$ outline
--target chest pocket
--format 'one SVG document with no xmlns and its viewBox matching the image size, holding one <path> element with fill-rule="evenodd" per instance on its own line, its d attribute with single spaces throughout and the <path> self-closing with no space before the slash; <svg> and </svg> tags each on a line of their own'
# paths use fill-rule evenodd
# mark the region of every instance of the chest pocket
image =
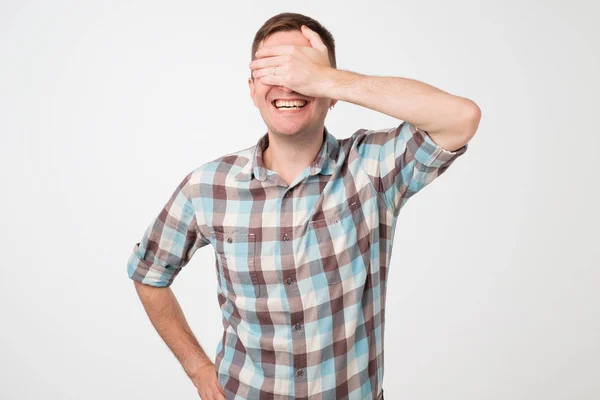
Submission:
<svg viewBox="0 0 600 400">
<path fill-rule="evenodd" d="M 354 202 L 339 208 L 326 210 L 318 214 L 317 219 L 312 219 L 309 223 L 307 234 L 307 250 L 311 263 L 316 263 L 320 271 L 324 274 L 328 284 L 333 285 L 365 270 L 370 264 L 370 239 L 369 230 L 359 203 Z"/>
<path fill-rule="evenodd" d="M 256 239 L 255 234 L 244 230 L 229 232 L 215 231 L 215 251 L 223 282 L 229 292 L 238 296 L 251 297 L 258 297 L 260 293 L 255 265 L 256 263 Z"/>
</svg>

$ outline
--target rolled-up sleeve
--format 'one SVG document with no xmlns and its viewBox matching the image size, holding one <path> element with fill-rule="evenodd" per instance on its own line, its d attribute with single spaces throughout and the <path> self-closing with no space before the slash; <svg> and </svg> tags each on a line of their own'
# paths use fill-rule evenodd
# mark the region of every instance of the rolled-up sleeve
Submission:
<svg viewBox="0 0 600 400">
<path fill-rule="evenodd" d="M 152 221 L 142 237 L 140 242 L 136 243 L 129 258 L 127 268 L 129 277 L 136 281 L 153 286 L 160 287 L 170 286 L 181 269 L 189 262 L 196 250 L 208 244 L 208 240 L 203 236 L 198 228 L 194 206 L 190 194 L 190 179 L 193 173 L 189 173 L 180 183 L 160 212 Z"/>
<path fill-rule="evenodd" d="M 359 146 L 363 164 L 367 170 L 375 177 L 374 186 L 384 197 L 389 209 L 396 215 L 410 198 L 442 174 L 458 157 L 466 152 L 468 144 L 454 151 L 446 150 L 434 142 L 427 132 L 406 121 L 397 127 L 387 130 L 381 130 L 367 133 Z"/>
</svg>

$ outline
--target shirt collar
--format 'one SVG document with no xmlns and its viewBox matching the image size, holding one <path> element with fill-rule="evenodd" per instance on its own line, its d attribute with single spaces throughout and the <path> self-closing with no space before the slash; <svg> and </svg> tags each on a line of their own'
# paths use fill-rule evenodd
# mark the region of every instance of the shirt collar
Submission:
<svg viewBox="0 0 600 400">
<path fill-rule="evenodd" d="M 325 175 L 331 175 L 335 167 L 339 145 L 337 140 L 325 127 L 323 132 L 324 138 L 321 148 L 319 152 L 311 164 L 309 175 L 315 175 L 319 173 Z M 252 175 L 260 181 L 264 181 L 267 176 L 267 169 L 264 165 L 263 160 L 263 152 L 269 144 L 268 132 L 261 137 L 253 148 L 252 155 L 244 165 L 239 173 L 235 176 L 235 180 L 244 181 L 252 180 Z"/>
</svg>

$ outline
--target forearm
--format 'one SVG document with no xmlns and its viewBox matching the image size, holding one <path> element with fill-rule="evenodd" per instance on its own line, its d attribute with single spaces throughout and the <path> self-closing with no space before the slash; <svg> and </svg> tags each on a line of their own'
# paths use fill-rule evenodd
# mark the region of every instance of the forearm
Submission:
<svg viewBox="0 0 600 400">
<path fill-rule="evenodd" d="M 408 121 L 431 134 L 446 132 L 459 131 L 463 135 L 469 135 L 465 130 L 465 122 L 473 118 L 474 109 L 478 107 L 471 100 L 450 94 L 420 81 L 398 77 L 383 77 L 363 75 L 348 71 L 330 69 L 329 77 L 328 93 L 326 97 L 348 102 L 374 110 L 404 121 Z"/>
<path fill-rule="evenodd" d="M 151 322 L 161 337 L 179 361 L 189 377 L 194 376 L 200 367 L 212 362 L 202 348 L 190 328 L 179 304 L 171 289 L 154 287 L 134 281 L 136 290 Z"/>
</svg>

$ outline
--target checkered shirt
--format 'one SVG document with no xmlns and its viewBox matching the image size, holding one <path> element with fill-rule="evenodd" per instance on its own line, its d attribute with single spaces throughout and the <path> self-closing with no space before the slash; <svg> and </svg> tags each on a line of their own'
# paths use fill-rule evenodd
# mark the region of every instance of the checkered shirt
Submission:
<svg viewBox="0 0 600 400">
<path fill-rule="evenodd" d="M 219 381 L 229 399 L 349 399 L 376 399 L 381 394 L 384 371 L 384 338 L 387 280 L 395 228 L 400 210 L 408 199 L 444 172 L 467 149 L 467 145 L 453 152 L 445 150 L 434 142 L 426 132 L 407 122 L 391 129 L 375 130 L 359 129 L 350 138 L 336 139 L 325 127 L 322 147 L 312 163 L 288 185 L 279 175 L 265 167 L 262 155 L 269 142 L 268 134 L 264 134 L 255 146 L 217 158 L 198 167 L 185 176 L 134 248 L 128 261 L 128 274 L 131 279 L 157 287 L 169 286 L 198 249 L 210 244 L 214 248 L 218 300 L 221 309 L 224 332 L 218 345 L 215 361 Z"/>
</svg>

